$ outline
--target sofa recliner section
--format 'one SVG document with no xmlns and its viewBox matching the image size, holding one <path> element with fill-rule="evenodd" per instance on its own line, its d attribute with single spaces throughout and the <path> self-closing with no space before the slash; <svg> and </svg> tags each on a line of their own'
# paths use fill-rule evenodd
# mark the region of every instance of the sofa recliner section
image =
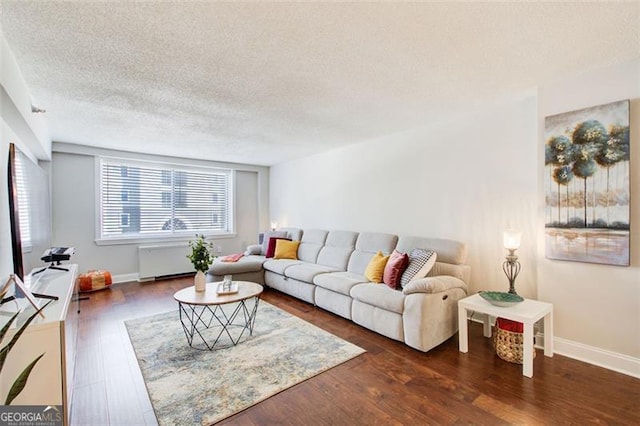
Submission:
<svg viewBox="0 0 640 426">
<path fill-rule="evenodd" d="M 296 228 L 283 228 L 289 237 L 300 241 L 297 260 L 280 259 L 274 260 L 255 255 L 243 257 L 235 267 L 216 260 L 208 273 L 214 281 L 231 272 L 235 279 L 263 278 L 258 282 L 320 307 L 389 338 L 403 342 L 409 346 L 425 352 L 453 336 L 457 331 L 457 301 L 466 296 L 470 270 L 466 262 L 466 245 L 458 241 L 407 236 L 399 237 L 394 234 L 344 231 L 307 230 L 303 231 Z M 392 289 L 384 284 L 371 283 L 364 275 L 371 258 L 379 251 L 388 256 L 394 249 L 403 252 L 409 252 L 415 248 L 431 249 L 437 253 L 437 261 L 427 276 L 410 281 L 401 291 Z M 255 272 L 256 264 L 261 264 L 262 275 Z"/>
<path fill-rule="evenodd" d="M 350 279 L 345 279 L 345 274 L 339 274 L 334 277 L 333 273 L 324 274 L 315 281 L 316 289 L 315 302 L 317 306 L 335 313 L 347 319 L 352 320 L 352 307 L 353 299 L 351 295 L 352 288 L 356 285 L 369 282 L 364 275 L 367 266 L 372 257 L 379 251 L 389 254 L 395 246 L 397 241 L 397 236 L 391 234 L 373 233 L 361 233 L 355 235 L 355 242 L 351 247 L 351 251 L 343 251 L 343 263 Z M 343 233 L 345 231 L 336 231 Z"/>
</svg>

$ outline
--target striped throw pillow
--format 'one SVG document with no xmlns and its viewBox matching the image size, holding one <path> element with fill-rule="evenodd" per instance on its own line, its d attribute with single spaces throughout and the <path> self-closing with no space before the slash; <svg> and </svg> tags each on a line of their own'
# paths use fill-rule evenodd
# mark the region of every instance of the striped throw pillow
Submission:
<svg viewBox="0 0 640 426">
<path fill-rule="evenodd" d="M 409 253 L 409 263 L 401 278 L 401 285 L 403 288 L 411 281 L 415 279 L 424 278 L 432 268 L 436 261 L 437 255 L 434 251 L 416 248 Z"/>
</svg>

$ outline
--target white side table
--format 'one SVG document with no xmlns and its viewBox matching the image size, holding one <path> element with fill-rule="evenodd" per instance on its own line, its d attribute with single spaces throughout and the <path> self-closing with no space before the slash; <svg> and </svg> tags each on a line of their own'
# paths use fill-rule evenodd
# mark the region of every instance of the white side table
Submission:
<svg viewBox="0 0 640 426">
<path fill-rule="evenodd" d="M 495 306 L 486 301 L 479 294 L 475 294 L 458 301 L 459 351 L 464 353 L 468 352 L 468 334 L 467 311 L 473 311 L 486 314 L 483 326 L 484 336 L 491 337 L 491 324 L 495 318 L 499 317 L 523 323 L 523 375 L 530 378 L 533 376 L 533 327 L 536 322 L 544 317 L 544 356 L 553 357 L 553 304 L 527 299 L 522 302 L 510 307 L 503 307 Z"/>
</svg>

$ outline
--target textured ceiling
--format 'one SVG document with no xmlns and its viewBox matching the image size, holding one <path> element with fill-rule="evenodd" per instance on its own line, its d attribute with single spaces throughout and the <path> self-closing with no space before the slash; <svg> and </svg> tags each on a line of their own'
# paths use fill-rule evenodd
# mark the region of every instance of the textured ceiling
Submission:
<svg viewBox="0 0 640 426">
<path fill-rule="evenodd" d="M 36 106 L 46 109 L 51 140 L 140 152 L 267 165 L 423 125 L 492 98 L 524 91 L 557 76 L 640 57 L 640 2 L 614 3 L 348 3 L 76 2 L 1 1 L 1 29 L 20 66 Z"/>
</svg>

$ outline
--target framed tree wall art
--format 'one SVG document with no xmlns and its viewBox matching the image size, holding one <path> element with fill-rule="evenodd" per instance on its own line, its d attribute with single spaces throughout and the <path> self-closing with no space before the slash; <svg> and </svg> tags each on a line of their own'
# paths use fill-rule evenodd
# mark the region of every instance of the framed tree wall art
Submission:
<svg viewBox="0 0 640 426">
<path fill-rule="evenodd" d="M 630 266 L 630 187 L 629 183 L 630 167 L 630 102 L 626 100 L 550 116 L 545 118 L 545 248 L 546 258 L 615 265 Z"/>
</svg>

